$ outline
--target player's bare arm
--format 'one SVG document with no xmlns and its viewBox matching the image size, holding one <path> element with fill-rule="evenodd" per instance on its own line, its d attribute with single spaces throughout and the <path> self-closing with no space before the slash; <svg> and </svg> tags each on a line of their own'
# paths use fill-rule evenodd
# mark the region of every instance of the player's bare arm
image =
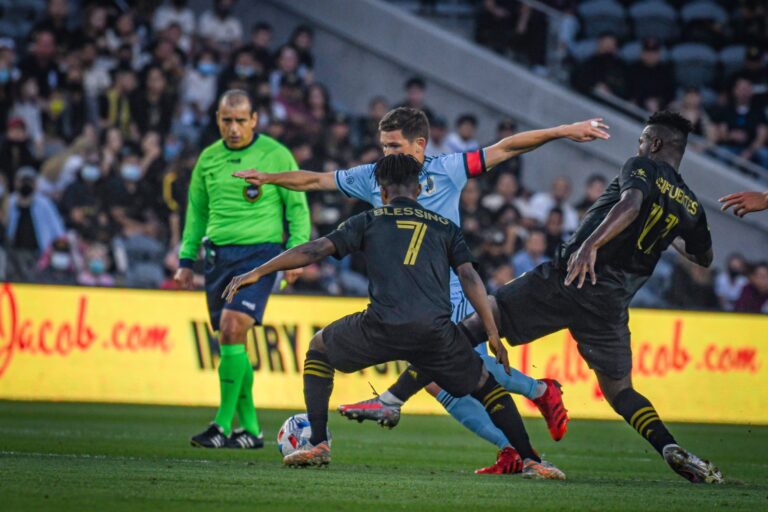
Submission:
<svg viewBox="0 0 768 512">
<path fill-rule="evenodd" d="M 337 190 L 334 173 L 317 172 L 304 170 L 269 173 L 259 171 L 254 169 L 233 172 L 234 177 L 243 179 L 252 185 L 259 186 L 267 184 L 271 184 L 283 187 L 290 190 L 301 191 Z"/>
<path fill-rule="evenodd" d="M 764 192 L 750 191 L 745 191 L 728 195 L 719 199 L 719 203 L 723 203 L 721 209 L 726 212 L 729 208 L 733 208 L 734 216 L 743 217 L 749 213 L 761 211 L 768 209 L 768 191 Z"/>
<path fill-rule="evenodd" d="M 578 289 L 582 287 L 588 275 L 593 286 L 597 283 L 597 279 L 594 268 L 598 249 L 613 239 L 628 227 L 639 215 L 644 194 L 638 189 L 632 188 L 623 192 L 619 201 L 611 210 L 603 221 L 585 241 L 577 251 L 572 254 L 568 262 L 568 272 L 564 284 L 568 286 L 578 279 L 577 284 Z"/>
<path fill-rule="evenodd" d="M 509 360 L 507 352 L 500 340 L 497 327 L 489 299 L 483 282 L 471 263 L 464 263 L 456 269 L 463 290 L 469 301 L 482 321 L 488 338 L 489 347 L 496 356 L 497 361 L 503 365 L 506 372 L 509 373 Z"/>
<path fill-rule="evenodd" d="M 677 252 L 690 261 L 704 267 L 709 267 L 713 260 L 713 252 L 712 248 L 708 249 L 705 253 L 697 254 L 689 253 L 686 249 L 685 241 L 680 237 L 677 237 L 671 244 Z"/>
<path fill-rule="evenodd" d="M 226 287 L 222 296 L 229 303 L 240 288 L 258 282 L 262 277 L 281 270 L 291 270 L 303 267 L 320 260 L 334 253 L 336 246 L 327 238 L 323 237 L 308 243 L 300 245 L 282 253 L 266 263 L 246 273 L 235 276 Z"/>
<path fill-rule="evenodd" d="M 608 125 L 604 124 L 602 118 L 596 118 L 576 123 L 549 128 L 518 133 L 505 138 L 491 146 L 484 148 L 486 167 L 489 169 L 513 157 L 533 150 L 551 141 L 564 138 L 579 142 L 588 142 L 600 139 L 604 140 L 610 138 Z"/>
</svg>

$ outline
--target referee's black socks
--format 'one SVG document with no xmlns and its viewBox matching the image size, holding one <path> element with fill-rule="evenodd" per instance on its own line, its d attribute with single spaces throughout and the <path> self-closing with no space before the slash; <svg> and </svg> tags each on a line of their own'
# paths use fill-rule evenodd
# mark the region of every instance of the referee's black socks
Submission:
<svg viewBox="0 0 768 512">
<path fill-rule="evenodd" d="M 325 353 L 310 349 L 305 356 L 303 381 L 304 385 L 304 395 L 308 419 L 310 423 L 312 432 L 310 443 L 315 446 L 320 443 L 327 440 L 328 405 L 333 388 L 334 371 Z"/>
<path fill-rule="evenodd" d="M 612 405 L 615 411 L 620 415 L 662 455 L 664 446 L 677 443 L 659 417 L 654 407 L 647 399 L 632 388 L 628 388 L 621 391 L 614 399 Z"/>
<path fill-rule="evenodd" d="M 532 447 L 521 417 L 517 408 L 509 393 L 499 385 L 493 376 L 489 374 L 485 384 L 473 392 L 471 396 L 479 401 L 483 405 L 495 426 L 500 429 L 519 454 L 522 459 L 532 459 L 538 462 L 540 459 Z"/>
</svg>

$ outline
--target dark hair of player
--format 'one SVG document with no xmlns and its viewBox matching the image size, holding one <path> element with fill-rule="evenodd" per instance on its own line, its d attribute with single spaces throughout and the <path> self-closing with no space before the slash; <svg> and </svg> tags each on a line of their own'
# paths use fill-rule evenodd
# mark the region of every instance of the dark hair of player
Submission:
<svg viewBox="0 0 768 512">
<path fill-rule="evenodd" d="M 657 125 L 664 126 L 679 132 L 686 137 L 693 129 L 691 122 L 680 114 L 678 112 L 666 111 L 659 111 L 651 115 L 647 120 L 646 125 Z"/>
<path fill-rule="evenodd" d="M 379 130 L 383 132 L 390 132 L 400 130 L 404 138 L 411 142 L 418 138 L 429 139 L 429 122 L 423 111 L 417 109 L 406 107 L 399 107 L 386 113 L 379 123 Z"/>
<path fill-rule="evenodd" d="M 378 185 L 386 189 L 402 191 L 407 190 L 412 192 L 419 184 L 418 178 L 423 166 L 416 159 L 409 155 L 403 154 L 395 154 L 383 157 L 376 163 L 375 170 L 375 175 Z"/>
<path fill-rule="evenodd" d="M 679 161 L 686 148 L 688 134 L 692 131 L 692 126 L 691 122 L 678 113 L 670 111 L 658 111 L 650 116 L 645 124 L 653 129 L 652 134 L 663 142 L 664 149 L 661 151 L 668 150 L 676 156 L 672 159 Z"/>
<path fill-rule="evenodd" d="M 223 93 L 219 101 L 219 106 L 225 105 L 229 107 L 235 107 L 239 106 L 243 103 L 247 103 L 251 112 L 253 111 L 253 103 L 251 100 L 250 96 L 245 90 L 239 89 L 230 89 Z"/>
</svg>

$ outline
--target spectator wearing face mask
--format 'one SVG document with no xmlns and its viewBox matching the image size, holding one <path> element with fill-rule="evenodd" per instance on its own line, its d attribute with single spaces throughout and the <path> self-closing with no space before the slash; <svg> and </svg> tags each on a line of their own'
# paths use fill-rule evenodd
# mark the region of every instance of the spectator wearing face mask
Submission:
<svg viewBox="0 0 768 512">
<path fill-rule="evenodd" d="M 119 175 L 111 178 L 106 186 L 106 201 L 109 206 L 110 216 L 117 225 L 122 235 L 126 237 L 137 235 L 144 235 L 151 237 L 158 235 L 156 217 L 154 209 L 155 203 L 154 198 L 159 191 L 154 190 L 145 180 L 138 148 L 130 144 L 124 147 L 119 166 Z"/>
<path fill-rule="evenodd" d="M 9 197 L 6 234 L 11 250 L 13 271 L 12 279 L 30 280 L 35 264 L 42 253 L 50 247 L 53 242 L 64 234 L 64 224 L 54 203 L 45 196 L 36 192 L 37 173 L 32 167 L 23 167 L 16 173 L 15 184 L 15 192 Z"/>
<path fill-rule="evenodd" d="M 244 50 L 238 50 L 232 57 L 230 66 L 222 72 L 219 78 L 217 87 L 219 92 L 235 87 L 241 88 L 244 90 L 251 91 L 255 90 L 259 83 L 265 79 L 265 71 L 261 66 L 260 62 L 256 60 L 252 53 Z"/>
<path fill-rule="evenodd" d="M 194 67 L 189 68 L 186 72 L 181 89 L 181 94 L 183 102 L 192 109 L 196 117 L 201 118 L 206 115 L 207 111 L 215 100 L 217 89 L 217 83 L 219 71 L 218 56 L 216 52 L 212 50 L 203 50 L 199 55 L 196 63 Z"/>
<path fill-rule="evenodd" d="M 722 308 L 727 311 L 733 311 L 735 303 L 741 295 L 743 289 L 749 281 L 746 276 L 747 266 L 747 262 L 741 254 L 736 253 L 729 256 L 727 262 L 726 269 L 718 274 L 715 280 L 715 292 L 720 302 Z"/>
<path fill-rule="evenodd" d="M 98 163 L 97 155 L 91 155 L 85 160 L 78 173 L 77 179 L 66 188 L 59 204 L 67 227 L 74 230 L 83 238 L 96 239 L 104 232 L 109 237 L 109 221 L 103 200 L 104 185 L 105 181 Z"/>
<path fill-rule="evenodd" d="M 84 263 L 82 271 L 77 275 L 77 283 L 81 285 L 90 286 L 94 286 L 111 287 L 115 285 L 115 279 L 109 272 L 110 263 L 109 254 L 107 247 L 100 243 L 91 243 L 85 248 L 84 255 Z"/>
<path fill-rule="evenodd" d="M 748 284 L 744 287 L 740 296 L 734 305 L 734 311 L 738 312 L 753 313 L 768 313 L 768 263 L 761 262 L 754 265 L 749 273 Z"/>
<path fill-rule="evenodd" d="M 36 282 L 44 284 L 73 285 L 78 284 L 77 275 L 77 258 L 68 238 L 63 236 L 54 241 L 49 249 L 44 253 L 39 262 L 37 268 Z"/>
</svg>

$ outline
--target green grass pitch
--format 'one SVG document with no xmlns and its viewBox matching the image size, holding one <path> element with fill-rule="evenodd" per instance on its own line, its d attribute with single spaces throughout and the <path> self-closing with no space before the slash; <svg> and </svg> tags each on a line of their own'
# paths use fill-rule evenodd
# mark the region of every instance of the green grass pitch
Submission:
<svg viewBox="0 0 768 512">
<path fill-rule="evenodd" d="M 766 510 L 768 503 L 768 427 L 677 424 L 671 426 L 682 445 L 717 462 L 729 482 L 722 486 L 693 486 L 673 473 L 625 423 L 573 420 L 566 438 L 560 443 L 551 442 L 541 419 L 526 419 L 535 446 L 568 474 L 567 482 L 531 482 L 516 476 L 476 476 L 471 470 L 493 462 L 495 449 L 473 436 L 448 417 L 405 415 L 397 428 L 389 432 L 373 424 L 356 424 L 333 414 L 329 425 L 333 436 L 333 462 L 329 469 L 283 469 L 274 441 L 275 433 L 290 411 L 259 411 L 269 444 L 260 451 L 205 450 L 189 447 L 187 437 L 205 427 L 213 414 L 212 409 L 121 405 L 0 402 L 0 511 L 175 510 L 249 511 L 294 510 L 307 512 L 349 510 L 502 510 L 507 511 L 562 510 Z"/>
</svg>

